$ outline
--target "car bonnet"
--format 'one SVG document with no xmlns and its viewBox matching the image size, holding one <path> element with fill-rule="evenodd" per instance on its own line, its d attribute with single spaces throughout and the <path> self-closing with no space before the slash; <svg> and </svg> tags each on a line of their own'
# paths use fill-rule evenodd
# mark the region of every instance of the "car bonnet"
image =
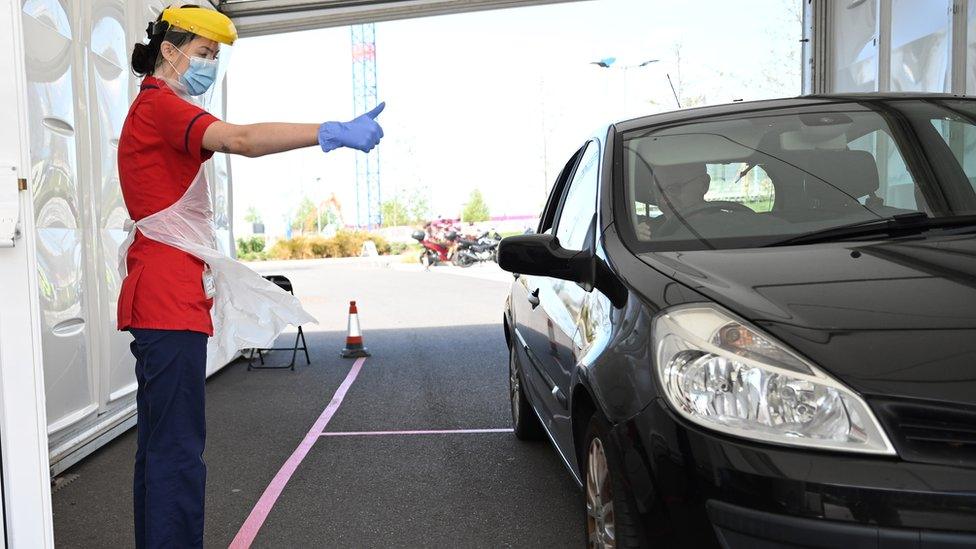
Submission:
<svg viewBox="0 0 976 549">
<path fill-rule="evenodd" d="M 976 404 L 976 238 L 971 236 L 874 243 L 850 242 L 774 248 L 682 252 L 659 252 L 640 255 L 642 260 L 762 328 L 864 394 L 920 398 Z"/>
</svg>

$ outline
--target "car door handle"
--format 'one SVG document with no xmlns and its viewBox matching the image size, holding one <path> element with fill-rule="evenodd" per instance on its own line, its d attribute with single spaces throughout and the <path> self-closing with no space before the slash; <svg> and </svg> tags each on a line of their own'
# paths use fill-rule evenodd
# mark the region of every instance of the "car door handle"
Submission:
<svg viewBox="0 0 976 549">
<path fill-rule="evenodd" d="M 539 288 L 538 288 L 528 294 L 527 299 L 531 306 L 533 310 L 540 305 L 539 292 Z"/>
</svg>

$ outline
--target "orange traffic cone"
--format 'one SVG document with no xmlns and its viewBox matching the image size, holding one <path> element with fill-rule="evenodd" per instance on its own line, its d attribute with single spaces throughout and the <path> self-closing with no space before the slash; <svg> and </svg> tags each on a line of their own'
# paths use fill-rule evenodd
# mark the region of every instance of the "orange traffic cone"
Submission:
<svg viewBox="0 0 976 549">
<path fill-rule="evenodd" d="M 341 350 L 341 358 L 354 358 L 367 357 L 371 356 L 368 351 L 363 345 L 363 339 L 359 324 L 357 307 L 355 301 L 350 301 L 348 327 L 345 349 Z"/>
</svg>

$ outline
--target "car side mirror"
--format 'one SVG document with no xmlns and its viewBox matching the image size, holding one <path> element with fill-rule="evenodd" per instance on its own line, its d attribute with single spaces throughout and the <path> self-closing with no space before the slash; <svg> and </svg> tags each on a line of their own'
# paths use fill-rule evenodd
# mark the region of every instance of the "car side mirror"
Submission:
<svg viewBox="0 0 976 549">
<path fill-rule="evenodd" d="M 595 275 L 593 257 L 589 252 L 569 250 L 562 247 L 556 237 L 550 234 L 534 234 L 507 237 L 500 242 L 498 250 L 498 263 L 503 270 L 518 274 L 546 276 L 579 283 L 585 286 L 592 287 Z"/>
</svg>

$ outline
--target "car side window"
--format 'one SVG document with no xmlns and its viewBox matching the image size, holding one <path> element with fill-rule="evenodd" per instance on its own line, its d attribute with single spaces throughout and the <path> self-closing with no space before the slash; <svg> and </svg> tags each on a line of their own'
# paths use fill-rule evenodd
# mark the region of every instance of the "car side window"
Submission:
<svg viewBox="0 0 976 549">
<path fill-rule="evenodd" d="M 566 188 L 567 181 L 572 174 L 578 160 L 584 149 L 580 148 L 572 156 L 560 172 L 551 190 L 541 217 L 537 231 L 539 235 L 551 229 L 554 225 L 557 211 L 561 203 L 561 199 Z"/>
<path fill-rule="evenodd" d="M 961 166 L 972 187 L 976 191 L 976 125 L 959 118 L 945 118 L 930 121 L 949 147 L 952 153 Z"/>
<path fill-rule="evenodd" d="M 586 246 L 586 237 L 589 231 L 591 221 L 596 210 L 596 203 L 599 174 L 599 146 L 594 142 L 590 142 L 585 148 L 561 205 L 556 223 L 555 235 L 563 248 L 570 250 L 583 250 Z"/>
<path fill-rule="evenodd" d="M 850 142 L 847 148 L 867 152 L 873 156 L 878 169 L 879 181 L 878 189 L 875 194 L 883 200 L 884 205 L 902 209 L 911 210 L 922 209 L 919 199 L 920 193 L 915 182 L 897 145 L 889 134 L 882 130 L 875 130 Z M 860 202 L 867 203 L 863 197 Z"/>
</svg>

